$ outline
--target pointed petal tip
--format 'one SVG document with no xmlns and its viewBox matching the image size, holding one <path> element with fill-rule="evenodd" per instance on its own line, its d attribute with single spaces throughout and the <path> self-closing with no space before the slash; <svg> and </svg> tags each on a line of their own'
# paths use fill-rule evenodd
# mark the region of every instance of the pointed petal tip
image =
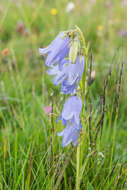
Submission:
<svg viewBox="0 0 127 190">
<path fill-rule="evenodd" d="M 41 49 L 43 49 L 39 47 L 38 50 L 39 54 L 41 54 Z"/>
<path fill-rule="evenodd" d="M 39 54 L 43 56 L 46 56 L 48 53 L 48 47 L 46 48 L 40 48 L 39 46 L 38 50 Z"/>
<path fill-rule="evenodd" d="M 42 48 L 38 48 L 39 55 L 41 56 L 45 56 L 45 53 L 44 53 Z"/>
<path fill-rule="evenodd" d="M 59 136 L 62 136 L 64 134 L 61 132 L 57 132 L 58 137 Z"/>
</svg>

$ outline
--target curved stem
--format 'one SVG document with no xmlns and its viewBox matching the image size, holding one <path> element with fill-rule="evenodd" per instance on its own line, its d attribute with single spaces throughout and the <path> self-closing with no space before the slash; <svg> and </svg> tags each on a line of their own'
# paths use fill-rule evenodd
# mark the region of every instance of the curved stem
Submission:
<svg viewBox="0 0 127 190">
<path fill-rule="evenodd" d="M 84 116 L 83 112 L 84 114 L 85 102 L 85 97 L 86 83 L 86 79 L 87 63 L 87 57 L 88 47 L 87 49 L 85 39 L 82 32 L 79 27 L 76 26 L 77 32 L 79 33 L 81 42 L 82 43 L 83 53 L 85 59 L 85 63 L 82 79 L 80 83 L 81 91 L 81 93 L 83 106 L 82 109 L 82 120 L 84 121 Z M 76 171 L 76 190 L 79 190 L 80 188 L 80 182 L 81 178 L 80 174 L 81 168 L 80 166 L 82 166 L 82 160 L 81 156 L 82 158 L 81 151 L 81 145 L 79 142 L 77 149 L 77 156 Z M 84 122 L 83 123 L 84 126 Z M 85 128 L 84 129 L 85 131 Z"/>
<path fill-rule="evenodd" d="M 78 26 L 76 26 L 77 32 L 79 33 L 81 40 L 83 49 L 83 53 L 85 60 L 85 64 L 82 78 L 81 83 L 80 82 L 82 93 L 81 91 L 82 95 L 83 107 L 84 110 L 85 97 L 86 83 L 86 78 L 87 64 L 87 59 L 88 47 L 87 49 L 85 39 L 82 32 Z"/>
</svg>

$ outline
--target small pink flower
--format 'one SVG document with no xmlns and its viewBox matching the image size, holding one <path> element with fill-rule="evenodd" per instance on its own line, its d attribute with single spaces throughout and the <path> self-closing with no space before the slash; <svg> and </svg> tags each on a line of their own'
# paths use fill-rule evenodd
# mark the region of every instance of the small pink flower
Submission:
<svg viewBox="0 0 127 190">
<path fill-rule="evenodd" d="M 46 111 L 44 112 L 48 114 L 52 112 L 52 107 L 51 106 L 47 106 L 43 109 Z"/>
<path fill-rule="evenodd" d="M 127 35 L 127 30 L 122 29 L 118 31 L 118 36 L 121 37 L 126 37 Z"/>
</svg>

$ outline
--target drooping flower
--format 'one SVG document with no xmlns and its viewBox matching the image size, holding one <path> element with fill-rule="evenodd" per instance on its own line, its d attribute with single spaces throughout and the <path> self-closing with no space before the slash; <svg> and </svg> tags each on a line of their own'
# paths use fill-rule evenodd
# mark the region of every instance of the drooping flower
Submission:
<svg viewBox="0 0 127 190">
<path fill-rule="evenodd" d="M 51 66 L 55 64 L 57 61 L 59 65 L 60 64 L 62 60 L 66 57 L 69 52 L 69 42 L 70 40 L 68 36 L 66 36 L 65 32 L 62 32 L 58 34 L 56 38 L 52 41 L 50 45 L 45 48 L 39 48 L 39 51 L 40 55 L 45 56 L 46 58 L 46 64 L 47 66 Z"/>
<path fill-rule="evenodd" d="M 72 142 L 74 146 L 75 145 L 77 144 L 78 135 L 80 130 L 81 130 L 82 126 L 80 124 L 80 114 L 82 107 L 82 100 L 80 99 L 76 96 L 72 96 L 68 98 L 63 107 L 62 113 L 61 114 L 58 120 L 62 120 L 64 125 L 66 125 L 66 127 L 62 132 L 58 133 L 57 132 L 58 136 L 63 136 L 63 140 L 62 145 L 63 147 L 68 145 L 68 144 Z"/>
<path fill-rule="evenodd" d="M 60 70 L 58 65 L 54 66 L 46 72 L 50 75 L 53 75 L 54 77 L 53 82 L 56 86 L 57 85 L 61 84 L 61 89 L 62 93 L 66 94 L 73 93 L 74 93 L 75 87 L 76 89 L 76 84 L 80 82 L 83 73 L 84 65 L 84 58 L 83 56 L 79 57 L 77 55 L 77 57 L 74 64 L 71 64 L 69 61 L 69 59 L 66 59 L 61 62 L 61 70 Z"/>
<path fill-rule="evenodd" d="M 61 132 L 57 133 L 58 136 L 63 136 L 62 145 L 62 147 L 64 147 L 71 143 L 72 142 L 75 147 L 77 144 L 79 133 L 82 127 L 80 124 L 79 128 L 78 130 L 75 123 L 71 123 L 73 124 L 71 125 L 68 124 L 65 129 Z"/>
<path fill-rule="evenodd" d="M 67 124 L 67 122 L 71 122 L 70 123 L 75 121 L 75 122 L 78 126 L 80 122 L 80 114 L 82 107 L 82 100 L 77 97 L 78 96 L 72 96 L 68 98 L 65 103 L 63 107 L 62 113 L 61 114 L 58 120 L 62 120 L 61 119 L 63 120 L 63 124 Z"/>
</svg>

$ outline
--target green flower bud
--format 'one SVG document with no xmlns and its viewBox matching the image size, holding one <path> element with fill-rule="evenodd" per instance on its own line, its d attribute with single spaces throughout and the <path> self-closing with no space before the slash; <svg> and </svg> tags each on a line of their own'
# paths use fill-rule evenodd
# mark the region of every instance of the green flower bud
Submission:
<svg viewBox="0 0 127 190">
<path fill-rule="evenodd" d="M 79 41 L 76 39 L 72 40 L 71 42 L 69 54 L 69 61 L 73 64 L 75 61 L 78 53 L 79 45 Z"/>
</svg>

